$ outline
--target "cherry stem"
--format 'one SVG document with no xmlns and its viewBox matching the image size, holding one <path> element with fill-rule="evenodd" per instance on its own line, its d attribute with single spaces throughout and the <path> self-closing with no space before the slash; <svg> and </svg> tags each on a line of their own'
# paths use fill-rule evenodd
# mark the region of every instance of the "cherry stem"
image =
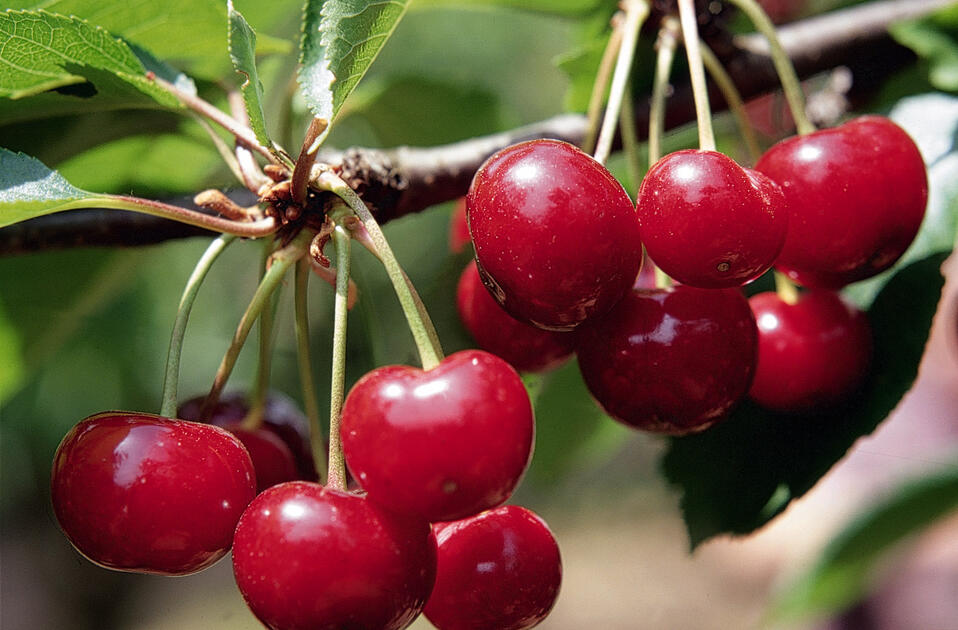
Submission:
<svg viewBox="0 0 958 630">
<path fill-rule="evenodd" d="M 817 131 L 815 125 L 809 120 L 805 107 L 805 100 L 803 91 L 792 61 L 780 43 L 775 26 L 762 7 L 754 0 L 732 0 L 732 3 L 745 13 L 754 26 L 768 41 L 772 60 L 777 73 L 799 134 L 804 135 Z"/>
<path fill-rule="evenodd" d="M 381 261 L 397 295 L 418 350 L 423 369 L 428 370 L 438 365 L 443 357 L 442 349 L 434 326 L 423 304 L 410 280 L 403 270 L 391 249 L 379 225 L 363 201 L 340 177 L 328 170 L 322 170 L 312 178 L 315 186 L 323 190 L 327 190 L 339 196 L 358 218 L 368 233 L 370 242 L 374 248 L 373 252 Z"/>
<path fill-rule="evenodd" d="M 587 127 L 584 139 L 581 146 L 582 150 L 587 153 L 592 153 L 595 148 L 596 139 L 601 118 L 602 109 L 618 50 L 621 48 L 622 30 L 617 22 L 613 29 L 602 56 L 590 97 L 587 112 Z M 621 20 L 621 13 L 617 13 L 612 20 Z"/>
<path fill-rule="evenodd" d="M 212 127 L 206 119 L 191 111 L 191 117 L 204 129 L 220 156 L 237 179 L 246 182 L 245 175 L 236 156 L 223 139 Z"/>
<path fill-rule="evenodd" d="M 711 151 L 716 150 L 716 145 L 712 126 L 710 105 L 698 34 L 697 17 L 693 0 L 678 0 L 678 5 L 683 37 L 689 64 L 689 70 L 697 118 L 700 150 Z"/>
<path fill-rule="evenodd" d="M 214 216 L 201 212 L 167 204 L 157 201 L 128 196 L 112 195 L 105 195 L 82 199 L 75 203 L 64 206 L 63 210 L 79 208 L 103 208 L 133 211 L 168 219 L 214 231 L 250 238 L 257 238 L 272 234 L 278 227 L 276 220 L 270 217 L 254 221 L 236 221 Z"/>
<path fill-rule="evenodd" d="M 272 351 L 272 334 L 275 317 L 276 299 L 277 291 L 271 298 L 258 319 L 259 329 L 257 370 L 255 384 L 247 401 L 249 408 L 241 423 L 242 428 L 252 432 L 257 430 L 263 425 L 263 414 L 266 404 L 270 379 Z M 260 280 L 262 281 L 269 263 L 269 259 L 273 249 L 273 243 L 264 240 Z"/>
<path fill-rule="evenodd" d="M 643 173 L 642 162 L 640 154 L 640 144 L 638 140 L 635 122 L 635 114 L 631 98 L 624 98 L 622 104 L 620 119 L 620 129 L 629 175 L 633 184 L 635 193 L 641 184 Z M 627 88 L 627 92 L 631 92 L 631 88 Z M 633 194 L 633 200 L 638 195 Z"/>
<path fill-rule="evenodd" d="M 738 126 L 741 131 L 752 165 L 761 157 L 761 151 L 753 127 L 748 121 L 743 101 L 739 91 L 719 60 L 705 42 L 700 40 L 700 49 L 703 62 L 709 74 L 722 93 L 729 108 L 736 120 Z"/>
<path fill-rule="evenodd" d="M 793 305 L 798 302 L 799 296 L 797 285 L 783 273 L 776 269 L 774 273 L 776 292 L 780 299 L 786 304 Z"/>
<path fill-rule="evenodd" d="M 291 177 L 291 195 L 294 202 L 300 205 L 306 204 L 308 185 L 313 165 L 316 160 L 319 146 L 315 141 L 328 129 L 328 121 L 321 118 L 313 118 L 309 126 L 298 158 Z"/>
<path fill-rule="evenodd" d="M 220 364 L 210 391 L 203 403 L 200 412 L 201 419 L 207 419 L 215 406 L 249 334 L 253 325 L 262 312 L 270 303 L 273 292 L 279 287 L 286 272 L 296 261 L 304 256 L 315 233 L 311 230 L 304 229 L 287 245 L 273 253 L 270 264 L 250 302 L 240 322 L 229 347 Z"/>
<path fill-rule="evenodd" d="M 344 395 L 347 321 L 348 309 L 347 305 L 350 269 L 350 232 L 339 222 L 335 227 L 332 236 L 336 249 L 337 263 L 332 358 L 330 401 L 329 453 L 328 466 L 328 487 L 340 490 L 346 490 L 345 468 L 340 431 L 340 424 Z"/>
<path fill-rule="evenodd" d="M 662 21 L 656 44 L 657 51 L 655 72 L 653 82 L 649 113 L 648 155 L 650 168 L 662 155 L 662 140 L 664 135 L 665 121 L 665 108 L 670 76 L 674 60 L 680 28 L 676 19 L 672 16 L 666 16 Z"/>
<path fill-rule="evenodd" d="M 622 39 L 610 88 L 608 102 L 593 157 L 601 164 L 605 163 L 610 153 L 621 106 L 622 101 L 626 96 L 626 90 L 641 26 L 649 14 L 649 4 L 644 0 L 624 0 L 625 17 L 622 23 Z"/>
<path fill-rule="evenodd" d="M 319 474 L 319 482 L 324 484 L 327 474 L 326 461 L 327 455 L 326 446 L 323 439 L 323 430 L 319 407 L 319 400 L 315 388 L 310 351 L 308 309 L 308 282 L 312 262 L 305 256 L 297 264 L 295 269 L 294 316 L 298 366 L 303 397 L 304 410 L 309 420 L 311 449 L 315 465 Z"/>
<path fill-rule="evenodd" d="M 161 399 L 160 416 L 171 418 L 176 417 L 178 402 L 178 381 L 183 342 L 190 313 L 201 285 L 215 261 L 226 247 L 237 238 L 233 235 L 223 234 L 212 241 L 197 263 L 186 284 L 177 311 L 171 335 L 166 364 L 166 368 Z"/>
<path fill-rule="evenodd" d="M 653 262 L 654 267 L 655 281 L 656 288 L 662 289 L 671 287 L 674 284 L 670 276 L 669 276 L 656 265 Z"/>
</svg>

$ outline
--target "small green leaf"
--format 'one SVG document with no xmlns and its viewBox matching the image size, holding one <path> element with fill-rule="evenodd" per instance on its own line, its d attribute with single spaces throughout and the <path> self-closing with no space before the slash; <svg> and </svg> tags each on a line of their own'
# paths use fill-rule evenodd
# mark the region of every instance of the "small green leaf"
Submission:
<svg viewBox="0 0 958 630">
<path fill-rule="evenodd" d="M 100 93 L 123 97 L 147 106 L 151 101 L 165 107 L 180 107 L 175 98 L 146 78 L 146 70 L 127 45 L 103 29 L 76 18 L 51 14 L 45 11 L 6 11 L 0 14 L 0 63 L 5 69 L 0 75 L 0 97 L 17 99 L 56 89 L 81 98 L 94 96 Z"/>
<path fill-rule="evenodd" d="M 406 11 L 408 0 L 383 0 L 372 2 L 361 0 L 307 0 L 304 11 L 303 33 L 300 59 L 302 66 L 298 75 L 299 84 L 307 104 L 315 117 L 333 121 L 346 99 L 372 63 Z"/>
<path fill-rule="evenodd" d="M 266 129 L 265 113 L 263 108 L 264 90 L 257 71 L 255 58 L 256 42 L 256 34 L 241 14 L 235 10 L 232 0 L 228 0 L 228 41 L 230 57 L 236 72 L 245 76 L 245 80 L 241 88 L 251 127 L 260 143 L 267 147 L 273 146 Z"/>
<path fill-rule="evenodd" d="M 21 153 L 16 153 L 0 148 L 0 227 L 35 217 L 64 210 L 95 205 L 95 201 L 99 196 L 74 187 L 58 173 L 49 169 L 36 159 Z"/>
<path fill-rule="evenodd" d="M 958 467 L 952 467 L 910 482 L 882 500 L 852 522 L 827 546 L 815 566 L 786 592 L 774 606 L 772 615 L 782 621 L 839 612 L 856 601 L 866 593 L 875 568 L 884 554 L 903 539 L 924 529 L 936 520 L 958 508 Z"/>
</svg>

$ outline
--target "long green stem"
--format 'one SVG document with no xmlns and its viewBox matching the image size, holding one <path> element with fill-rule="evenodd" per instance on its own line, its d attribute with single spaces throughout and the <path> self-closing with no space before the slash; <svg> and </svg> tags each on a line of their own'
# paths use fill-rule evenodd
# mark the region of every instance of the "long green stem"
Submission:
<svg viewBox="0 0 958 630">
<path fill-rule="evenodd" d="M 635 114 L 631 98 L 624 98 L 622 104 L 620 119 L 620 133 L 622 140 L 628 168 L 628 172 L 634 187 L 633 200 L 636 196 L 636 192 L 642 180 L 643 172 L 640 149 L 635 122 Z M 631 94 L 631 87 L 627 87 L 627 93 Z"/>
<path fill-rule="evenodd" d="M 228 349 L 221 362 L 210 391 L 205 400 L 201 409 L 201 418 L 207 418 L 218 400 L 253 325 L 262 312 L 270 303 L 270 297 L 280 284 L 287 270 L 307 252 L 309 244 L 315 233 L 309 230 L 302 230 L 288 245 L 276 251 L 272 257 L 272 263 L 262 279 L 241 320 Z"/>
<path fill-rule="evenodd" d="M 334 311 L 334 322 L 330 400 L 329 456 L 328 465 L 329 477 L 327 486 L 341 490 L 346 490 L 345 470 L 340 431 L 340 424 L 344 395 L 348 291 L 350 268 L 350 233 L 341 225 L 337 223 L 332 235 L 337 254 L 337 268 L 336 291 Z"/>
<path fill-rule="evenodd" d="M 160 416 L 175 417 L 178 403 L 178 380 L 183 341 L 190 313 L 201 285 L 216 259 L 236 237 L 232 235 L 223 234 L 212 241 L 197 263 L 185 286 L 178 308 L 170 340 L 161 400 Z"/>
<path fill-rule="evenodd" d="M 678 0 L 678 4 L 683 37 L 689 64 L 689 69 L 697 119 L 700 150 L 714 151 L 716 147 L 711 120 L 711 111 L 705 75 L 699 43 L 698 31 L 694 0 Z"/>
<path fill-rule="evenodd" d="M 273 327 L 277 302 L 276 297 L 280 291 L 276 291 L 270 298 L 268 303 L 258 318 L 258 327 L 259 331 L 257 365 L 256 377 L 253 389 L 247 399 L 249 407 L 248 411 L 242 422 L 243 429 L 254 431 L 261 427 L 269 388 L 272 360 Z M 269 263 L 269 259 L 272 252 L 273 243 L 265 240 L 263 249 L 261 282 Z"/>
<path fill-rule="evenodd" d="M 622 27 L 622 40 L 617 58 L 606 109 L 594 156 L 599 163 L 604 164 L 610 154 L 621 105 L 623 98 L 630 97 L 625 92 L 631 70 L 638 38 L 638 34 L 642 24 L 649 14 L 649 4 L 644 0 L 625 0 L 625 17 Z"/>
<path fill-rule="evenodd" d="M 674 60 L 680 28 L 676 19 L 671 16 L 665 16 L 658 34 L 656 64 L 653 83 L 649 114 L 648 155 L 650 167 L 662 157 L 662 142 L 664 134 L 665 120 L 665 107 L 670 75 Z"/>
<path fill-rule="evenodd" d="M 311 359 L 309 336 L 308 303 L 308 282 L 311 264 L 307 258 L 302 258 L 295 268 L 294 315 L 298 366 L 303 396 L 304 410 L 309 420 L 311 449 L 315 465 L 319 474 L 319 482 L 324 484 L 327 474 L 327 448 L 323 438 L 323 431 L 318 399 L 315 387 Z"/>
<path fill-rule="evenodd" d="M 377 222 L 362 200 L 340 177 L 329 171 L 322 171 L 315 179 L 314 183 L 318 188 L 332 192 L 341 198 L 355 214 L 365 228 L 375 248 L 375 252 L 382 262 L 399 300 L 419 353 L 423 369 L 427 370 L 437 366 L 443 357 L 442 351 L 435 328 L 413 286 L 399 264 Z"/>
<path fill-rule="evenodd" d="M 792 305 L 797 303 L 799 296 L 798 287 L 783 273 L 776 269 L 774 272 L 774 277 L 777 294 L 784 303 Z"/>
<path fill-rule="evenodd" d="M 799 79 L 790 58 L 781 45 L 774 25 L 762 7 L 754 0 L 732 0 L 733 4 L 739 8 L 749 19 L 760 33 L 767 39 L 770 49 L 771 57 L 788 103 L 799 134 L 805 135 L 813 132 L 817 129 L 808 118 L 805 108 L 805 100 Z"/>
<path fill-rule="evenodd" d="M 700 49 L 703 62 L 709 74 L 721 91 L 738 125 L 747 148 L 752 165 L 761 157 L 761 151 L 754 130 L 747 117 L 743 101 L 739 92 L 733 81 L 711 49 L 702 41 L 700 41 Z"/>
<path fill-rule="evenodd" d="M 621 46 L 622 29 L 616 25 L 612 32 L 604 50 L 593 86 L 587 111 L 587 130 L 581 147 L 584 152 L 589 153 L 594 152 L 596 140 L 601 119 L 602 109 L 617 53 Z M 618 13 L 616 17 L 621 17 Z"/>
</svg>

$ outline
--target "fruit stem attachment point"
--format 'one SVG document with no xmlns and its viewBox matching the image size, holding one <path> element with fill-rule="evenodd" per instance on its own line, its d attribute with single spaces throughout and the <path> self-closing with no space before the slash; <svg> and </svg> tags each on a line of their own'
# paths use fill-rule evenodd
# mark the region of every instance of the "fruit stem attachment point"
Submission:
<svg viewBox="0 0 958 630">
<path fill-rule="evenodd" d="M 623 0 L 625 16 L 621 24 L 622 36 L 610 89 L 608 102 L 605 112 L 594 155 L 595 160 L 601 164 L 605 163 L 610 153 L 623 98 L 632 98 L 626 91 L 634 57 L 640 28 L 651 11 L 647 0 Z"/>
<path fill-rule="evenodd" d="M 402 308 L 419 353 L 423 369 L 428 370 L 438 366 L 443 357 L 442 349 L 434 326 L 423 304 L 410 280 L 401 267 L 375 218 L 360 197 L 336 174 L 328 170 L 322 170 L 313 176 L 313 185 L 322 190 L 330 191 L 340 197 L 364 227 L 374 248 L 373 252 L 382 262 Z M 337 219 L 335 209 L 329 214 L 338 224 L 344 222 Z"/>
<path fill-rule="evenodd" d="M 308 299 L 308 281 L 311 269 L 311 261 L 305 256 L 296 265 L 294 279 L 294 323 L 296 339 L 298 368 L 302 390 L 304 410 L 309 421 L 310 446 L 320 483 L 324 483 L 327 476 L 327 448 L 323 438 L 323 431 L 318 399 L 315 387 L 312 367 L 309 338 Z"/>
<path fill-rule="evenodd" d="M 344 396 L 348 294 L 350 267 L 350 247 L 351 239 L 349 231 L 340 223 L 335 226 L 332 236 L 336 249 L 337 263 L 332 358 L 330 401 L 329 453 L 328 466 L 328 487 L 340 490 L 346 490 L 346 481 L 344 460 L 340 430 L 340 425 Z"/>
<path fill-rule="evenodd" d="M 749 123 L 742 98 L 737 88 L 719 60 L 705 42 L 700 40 L 700 50 L 703 62 L 709 74 L 722 93 L 724 98 L 738 125 L 752 164 L 758 161 L 762 153 L 757 140 L 753 126 Z"/>
<path fill-rule="evenodd" d="M 816 127 L 808 118 L 805 107 L 805 100 L 801 85 L 791 60 L 778 39 L 776 28 L 762 7 L 754 0 L 731 0 L 749 19 L 753 25 L 768 41 L 771 57 L 777 73 L 799 135 L 805 135 L 816 131 Z"/>
<path fill-rule="evenodd" d="M 213 240 L 197 263 L 185 286 L 178 308 L 171 335 L 161 399 L 160 415 L 169 418 L 176 417 L 178 401 L 178 380 L 183 341 L 190 313 L 201 285 L 212 265 L 226 247 L 237 238 L 233 235 L 223 234 Z"/>
<path fill-rule="evenodd" d="M 656 43 L 657 53 L 649 113 L 648 156 L 650 167 L 662 157 L 662 142 L 665 124 L 665 106 L 671 72 L 680 31 L 679 22 L 672 16 L 666 16 L 662 21 Z"/>
<path fill-rule="evenodd" d="M 799 292 L 796 284 L 783 273 L 776 269 L 774 273 L 776 292 L 780 299 L 785 303 L 789 305 L 793 305 L 797 303 L 799 299 Z"/>
<path fill-rule="evenodd" d="M 699 138 L 699 149 L 705 151 L 716 151 L 716 146 L 711 119 L 711 111 L 698 33 L 697 17 L 693 0 L 678 0 L 678 4 L 682 34 L 688 59 L 690 76 L 696 112 Z"/>
</svg>

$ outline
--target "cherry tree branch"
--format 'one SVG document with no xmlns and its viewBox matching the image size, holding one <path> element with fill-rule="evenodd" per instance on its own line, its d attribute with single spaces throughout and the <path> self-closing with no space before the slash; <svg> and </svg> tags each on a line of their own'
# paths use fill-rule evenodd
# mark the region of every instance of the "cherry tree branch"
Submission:
<svg viewBox="0 0 958 630">
<path fill-rule="evenodd" d="M 587 118 L 580 114 L 566 114 L 508 131 L 435 147 L 399 147 L 391 149 L 352 148 L 341 152 L 321 152 L 319 159 L 339 168 L 341 177 L 361 195 L 380 223 L 464 195 L 477 167 L 493 152 L 520 141 L 548 136 L 580 145 L 587 131 Z M 779 36 L 801 79 L 844 65 L 852 68 L 857 84 L 877 83 L 914 59 L 911 52 L 895 43 L 886 31 L 890 23 L 923 15 L 948 5 L 954 0 L 879 0 L 780 26 Z M 210 232 L 164 220 L 117 211 L 80 210 L 41 217 L 0 229 L 0 255 L 66 247 L 104 245 L 139 245 Z M 775 90 L 779 84 L 765 40 L 755 33 L 734 38 L 728 51 L 717 52 L 744 99 Z M 694 103 L 689 85 L 676 85 L 668 104 L 665 123 L 667 128 L 676 128 L 695 119 Z M 636 126 L 643 134 L 648 127 L 648 101 L 643 99 L 635 104 Z M 727 107 L 719 91 L 712 86 L 710 94 L 713 110 L 722 111 Z"/>
</svg>

